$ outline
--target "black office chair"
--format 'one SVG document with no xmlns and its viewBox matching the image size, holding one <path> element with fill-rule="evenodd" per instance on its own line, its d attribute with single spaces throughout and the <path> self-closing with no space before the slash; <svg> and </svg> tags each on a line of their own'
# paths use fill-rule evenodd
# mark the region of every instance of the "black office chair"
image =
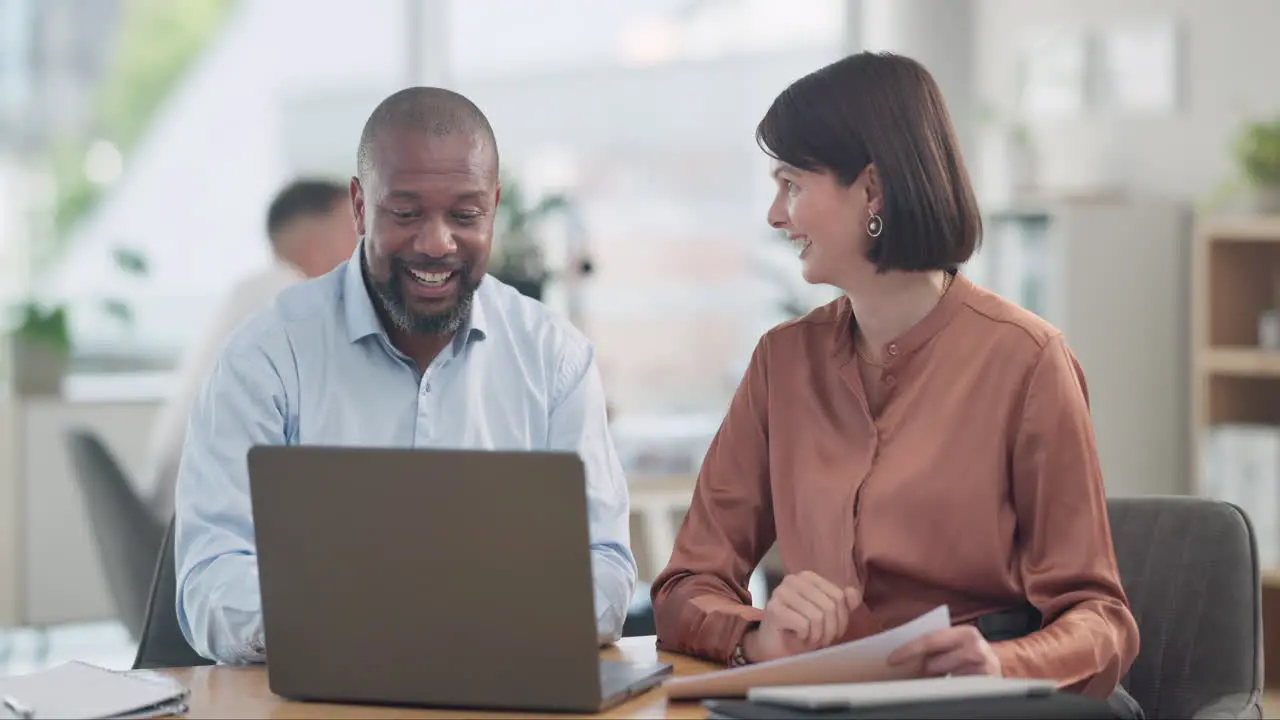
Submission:
<svg viewBox="0 0 1280 720">
<path fill-rule="evenodd" d="M 651 636 L 656 635 L 656 623 L 651 599 L 652 585 L 642 581 L 637 583 L 637 588 L 625 618 L 622 634 L 623 637 Z"/>
<path fill-rule="evenodd" d="M 1256 536 L 1248 516 L 1237 506 L 1204 497 L 1144 497 L 1108 499 L 1108 511 L 1115 550 L 1123 585 L 1140 631 L 1140 651 L 1123 684 L 1150 718 L 1263 718 L 1260 700 L 1263 684 L 1261 584 Z"/>
<path fill-rule="evenodd" d="M 103 570 L 119 616 L 133 638 L 137 640 L 141 631 L 155 559 L 162 543 L 164 529 L 128 481 L 115 459 L 95 433 L 84 429 L 73 429 L 66 434 L 71 459 L 96 541 Z"/>
<path fill-rule="evenodd" d="M 154 567 L 154 573 L 141 638 L 133 666 L 134 669 L 152 669 L 211 665 L 215 663 L 196 653 L 187 642 L 178 625 L 176 605 L 176 573 L 174 551 L 174 524 L 171 519 Z"/>
</svg>

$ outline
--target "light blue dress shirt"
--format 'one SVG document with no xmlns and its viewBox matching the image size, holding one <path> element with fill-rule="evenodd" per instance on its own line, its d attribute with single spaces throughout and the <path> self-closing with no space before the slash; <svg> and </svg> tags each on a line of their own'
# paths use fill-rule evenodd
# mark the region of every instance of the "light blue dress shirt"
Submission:
<svg viewBox="0 0 1280 720">
<path fill-rule="evenodd" d="M 266 652 L 247 473 L 247 450 L 258 444 L 430 447 L 578 451 L 586 469 L 597 631 L 602 646 L 619 638 L 638 574 L 629 543 L 629 499 L 625 479 L 608 431 L 604 394 L 590 342 L 570 324 L 493 277 L 486 277 L 475 294 L 470 320 L 420 377 L 412 361 L 392 346 L 363 283 L 359 248 L 353 258 L 329 274 L 282 291 L 272 306 L 247 320 L 229 340 L 192 412 L 181 461 L 175 499 L 176 529 L 177 615 L 182 632 L 197 653 L 220 662 L 238 664 L 264 661 Z"/>
</svg>

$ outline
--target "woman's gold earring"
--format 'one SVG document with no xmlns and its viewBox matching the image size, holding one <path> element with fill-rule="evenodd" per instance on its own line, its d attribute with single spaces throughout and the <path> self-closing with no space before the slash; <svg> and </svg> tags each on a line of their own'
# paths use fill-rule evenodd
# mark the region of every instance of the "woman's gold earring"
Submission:
<svg viewBox="0 0 1280 720">
<path fill-rule="evenodd" d="M 882 233 L 883 229 L 883 219 L 877 214 L 873 213 L 868 217 L 867 224 L 867 232 L 870 237 L 875 238 L 879 237 Z"/>
</svg>

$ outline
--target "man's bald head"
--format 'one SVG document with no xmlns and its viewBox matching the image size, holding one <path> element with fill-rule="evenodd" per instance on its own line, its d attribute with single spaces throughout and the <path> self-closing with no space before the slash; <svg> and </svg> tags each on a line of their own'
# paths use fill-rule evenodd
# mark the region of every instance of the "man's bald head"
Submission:
<svg viewBox="0 0 1280 720">
<path fill-rule="evenodd" d="M 363 180 L 368 178 L 373 166 L 373 147 L 379 136 L 387 130 L 411 130 L 424 132 L 437 137 L 459 134 L 476 136 L 492 149 L 493 170 L 496 177 L 498 166 L 498 154 L 496 138 L 487 117 L 474 103 L 459 93 L 437 87 L 412 87 L 397 92 L 386 98 L 376 107 L 364 126 L 358 149 L 358 176 Z"/>
</svg>

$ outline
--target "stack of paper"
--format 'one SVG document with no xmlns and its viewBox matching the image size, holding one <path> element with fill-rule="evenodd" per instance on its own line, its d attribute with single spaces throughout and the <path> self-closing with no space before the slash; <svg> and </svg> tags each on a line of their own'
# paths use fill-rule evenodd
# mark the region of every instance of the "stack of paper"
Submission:
<svg viewBox="0 0 1280 720">
<path fill-rule="evenodd" d="M 188 690 L 176 682 L 156 674 L 138 675 L 125 674 L 78 662 L 70 662 L 45 671 L 24 675 L 0 678 L 0 718 L 5 717 L 5 712 L 16 718 L 83 718 L 87 719 L 148 718 L 185 714 Z"/>
<path fill-rule="evenodd" d="M 745 697 L 751 688 L 835 683 L 868 682 L 908 679 L 919 675 L 921 667 L 890 666 L 887 661 L 892 652 L 911 640 L 950 626 L 950 615 L 947 606 L 941 606 L 910 622 L 879 634 L 851 642 L 787 658 L 722 671 L 671 679 L 664 684 L 669 698 L 678 699 Z"/>
</svg>

